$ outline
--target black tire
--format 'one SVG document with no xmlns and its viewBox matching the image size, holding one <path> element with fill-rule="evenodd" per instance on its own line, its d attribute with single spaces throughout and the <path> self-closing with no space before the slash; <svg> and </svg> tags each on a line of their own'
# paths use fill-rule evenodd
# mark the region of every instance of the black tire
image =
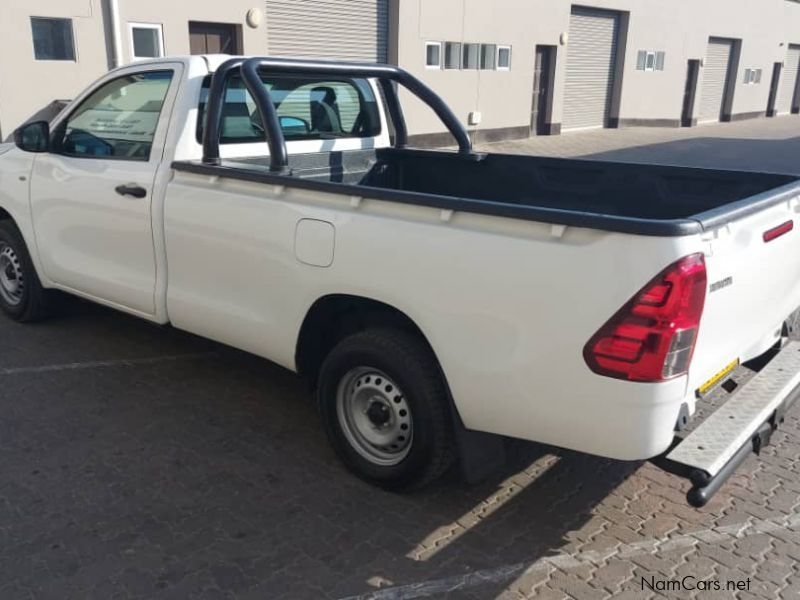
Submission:
<svg viewBox="0 0 800 600">
<path fill-rule="evenodd" d="M 353 334 L 338 343 L 323 362 L 318 383 L 317 400 L 327 434 L 338 456 L 349 469 L 365 481 L 383 488 L 396 491 L 420 488 L 438 478 L 453 464 L 455 457 L 453 430 L 448 390 L 434 355 L 425 342 L 411 333 L 389 329 L 372 329 Z M 337 409 L 339 385 L 348 379 L 348 374 L 361 367 L 376 370 L 388 376 L 402 392 L 403 401 L 407 407 L 413 433 L 405 455 L 399 463 L 391 465 L 376 464 L 365 457 L 345 431 L 346 425 Z"/>
<path fill-rule="evenodd" d="M 15 224 L 9 220 L 2 220 L 0 224 L 0 264 L 4 264 L 6 269 L 5 275 L 9 280 L 21 282 L 21 291 L 11 292 L 3 286 L 3 281 L 0 281 L 0 309 L 13 320 L 20 322 L 31 322 L 41 320 L 48 315 L 47 291 L 43 289 L 22 236 Z M 20 286 L 15 289 L 20 291 Z"/>
<path fill-rule="evenodd" d="M 800 339 L 800 308 L 798 308 L 789 316 L 784 324 L 784 334 L 793 339 Z"/>
</svg>

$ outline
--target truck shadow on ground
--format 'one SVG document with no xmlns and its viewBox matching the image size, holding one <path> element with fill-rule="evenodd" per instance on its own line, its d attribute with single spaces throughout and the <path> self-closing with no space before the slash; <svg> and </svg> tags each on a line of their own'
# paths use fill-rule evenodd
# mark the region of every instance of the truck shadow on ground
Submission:
<svg viewBox="0 0 800 600">
<path fill-rule="evenodd" d="M 800 136 L 784 139 L 763 139 L 708 137 L 700 137 L 681 140 L 638 146 L 584 155 L 580 158 L 637 163 L 669 164 L 690 167 L 770 172 L 783 174 L 800 175 L 800 163 L 797 159 L 800 154 Z"/>
<path fill-rule="evenodd" d="M 595 508 L 640 466 L 579 455 L 534 444 L 512 443 L 508 468 L 480 485 L 468 486 L 454 472 L 427 490 L 407 495 L 389 494 L 358 481 L 341 467 L 326 442 L 309 394 L 294 375 L 261 359 L 167 328 L 161 328 L 78 301 L 69 301 L 59 318 L 32 327 L 0 322 L 0 368 L 68 364 L 72 367 L 0 375 L 3 417 L 0 421 L 1 506 L 0 589 L 11 595 L 22 590 L 57 591 L 60 597 L 125 594 L 147 597 L 339 598 L 376 592 L 382 587 L 426 582 L 429 595 L 440 596 L 449 587 L 463 587 L 464 577 L 479 570 L 487 576 L 483 584 L 463 591 L 462 596 L 488 597 L 502 592 L 523 567 L 553 553 L 573 550 L 604 529 L 587 527 Z M 389 597 L 407 597 L 402 588 Z M 122 363 L 145 357 L 152 361 Z"/>
</svg>

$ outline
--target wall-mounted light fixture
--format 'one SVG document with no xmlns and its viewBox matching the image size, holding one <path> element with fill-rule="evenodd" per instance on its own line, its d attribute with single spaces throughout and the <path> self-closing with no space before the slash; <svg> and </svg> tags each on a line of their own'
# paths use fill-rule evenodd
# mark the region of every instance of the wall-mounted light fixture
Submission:
<svg viewBox="0 0 800 600">
<path fill-rule="evenodd" d="M 257 28 L 261 23 L 263 19 L 263 14 L 260 8 L 252 8 L 247 11 L 246 17 L 246 22 L 249 27 L 253 28 Z"/>
</svg>

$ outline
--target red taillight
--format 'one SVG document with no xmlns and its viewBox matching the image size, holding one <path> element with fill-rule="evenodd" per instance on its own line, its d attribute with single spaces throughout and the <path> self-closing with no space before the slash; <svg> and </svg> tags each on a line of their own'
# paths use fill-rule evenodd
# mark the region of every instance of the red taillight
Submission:
<svg viewBox="0 0 800 600">
<path fill-rule="evenodd" d="M 690 364 L 705 300 L 707 284 L 706 270 L 703 255 L 698 253 L 686 257 L 669 266 L 652 280 L 610 319 L 590 340 L 584 348 L 584 357 L 589 367 L 596 373 L 616 378 L 645 382 L 663 381 L 686 373 Z"/>
</svg>

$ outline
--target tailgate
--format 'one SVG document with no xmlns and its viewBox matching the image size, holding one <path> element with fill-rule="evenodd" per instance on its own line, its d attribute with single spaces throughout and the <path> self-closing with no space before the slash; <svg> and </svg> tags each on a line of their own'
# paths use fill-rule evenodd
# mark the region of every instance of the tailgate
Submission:
<svg viewBox="0 0 800 600">
<path fill-rule="evenodd" d="M 769 197 L 750 199 L 754 203 L 764 207 L 707 232 L 702 238 L 708 245 L 706 262 L 709 288 L 689 376 L 689 393 L 695 391 L 737 361 L 744 362 L 762 354 L 780 338 L 783 321 L 800 305 L 800 188 L 794 183 L 773 193 L 782 200 L 769 203 Z"/>
</svg>

